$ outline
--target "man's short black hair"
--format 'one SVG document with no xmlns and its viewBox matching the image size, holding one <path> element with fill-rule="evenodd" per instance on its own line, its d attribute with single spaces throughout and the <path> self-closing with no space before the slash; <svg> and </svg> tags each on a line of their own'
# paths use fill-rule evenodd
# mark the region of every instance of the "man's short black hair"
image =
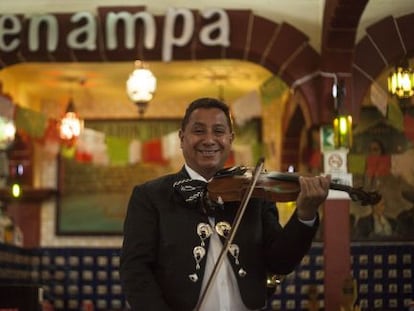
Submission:
<svg viewBox="0 0 414 311">
<path fill-rule="evenodd" d="M 223 102 L 218 99 L 214 98 L 204 97 L 205 98 L 201 98 L 197 99 L 190 103 L 185 112 L 185 114 L 182 120 L 181 124 L 181 128 L 183 131 L 189 122 L 190 117 L 193 111 L 199 108 L 209 109 L 212 108 L 217 108 L 223 111 L 227 119 L 230 130 L 231 132 L 232 130 L 232 122 L 230 114 L 230 110 L 228 106 Z"/>
</svg>

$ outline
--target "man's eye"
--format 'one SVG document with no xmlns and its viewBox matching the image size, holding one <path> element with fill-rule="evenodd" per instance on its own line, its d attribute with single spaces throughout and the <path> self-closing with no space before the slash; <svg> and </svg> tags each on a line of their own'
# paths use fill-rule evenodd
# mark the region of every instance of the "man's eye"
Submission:
<svg viewBox="0 0 414 311">
<path fill-rule="evenodd" d="M 221 135 L 225 133 L 226 132 L 225 129 L 218 128 L 220 129 L 216 129 L 213 131 L 217 134 Z"/>
</svg>

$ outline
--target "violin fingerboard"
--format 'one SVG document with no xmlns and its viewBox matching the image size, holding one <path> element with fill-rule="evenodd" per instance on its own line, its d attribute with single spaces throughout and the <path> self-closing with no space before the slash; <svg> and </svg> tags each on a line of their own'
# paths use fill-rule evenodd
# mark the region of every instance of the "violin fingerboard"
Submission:
<svg viewBox="0 0 414 311">
<path fill-rule="evenodd" d="M 295 174 L 291 173 L 290 173 L 271 172 L 267 174 L 267 178 L 273 179 L 276 180 L 291 182 L 298 182 L 299 180 L 299 176 Z"/>
</svg>

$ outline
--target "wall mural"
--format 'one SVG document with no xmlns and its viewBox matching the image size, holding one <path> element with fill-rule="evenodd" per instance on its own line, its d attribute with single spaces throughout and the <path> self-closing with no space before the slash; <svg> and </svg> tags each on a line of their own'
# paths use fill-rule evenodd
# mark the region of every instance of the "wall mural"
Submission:
<svg viewBox="0 0 414 311">
<path fill-rule="evenodd" d="M 178 129 L 180 124 L 178 120 L 168 120 L 164 121 L 156 120 L 105 120 L 101 121 L 87 120 L 85 124 L 85 128 L 75 147 L 61 153 L 59 173 L 59 189 L 60 195 L 58 204 L 57 235 L 92 235 L 96 234 L 115 235 L 121 234 L 128 200 L 134 185 L 141 183 L 151 178 L 174 171 L 176 162 L 183 163 L 162 149 L 163 140 L 166 146 Z"/>
<path fill-rule="evenodd" d="M 354 204 L 351 208 L 351 214 L 352 238 L 356 240 L 410 240 L 414 239 L 414 126 L 414 109 L 398 109 L 399 113 L 392 113 L 389 106 L 387 114 L 383 116 L 376 108 L 366 108 L 361 111 L 361 123 L 355 128 L 354 143 L 349 155 L 349 170 L 353 175 L 354 187 L 361 187 L 367 190 L 377 190 L 382 196 L 382 200 L 377 204 L 364 209 Z"/>
<path fill-rule="evenodd" d="M 182 167 L 183 163 L 178 137 L 178 130 L 180 126 L 180 120 L 90 120 L 85 122 L 85 129 L 75 146 L 61 153 L 59 164 L 59 195 L 57 218 L 57 235 L 120 235 L 130 194 L 134 186 L 155 177 L 178 171 Z M 236 138 L 233 144 L 233 149 L 226 166 L 241 165 L 250 165 L 255 162 L 262 153 L 261 136 L 261 121 L 256 118 L 247 122 L 242 126 L 235 125 Z"/>
<path fill-rule="evenodd" d="M 358 202 L 350 201 L 350 225 L 351 241 L 373 241 L 414 240 L 414 108 L 401 108 L 390 103 L 386 114 L 382 115 L 377 108 L 370 106 L 362 108 L 359 123 L 354 129 L 353 144 L 348 154 L 348 172 L 352 174 L 352 186 L 368 192 L 377 191 L 382 197 L 381 201 L 374 205 L 363 206 Z M 320 129 L 314 127 L 308 130 L 307 146 L 302 154 L 307 171 L 313 174 L 322 173 L 322 154 L 320 150 L 320 136 L 314 133 Z M 321 240 L 323 236 L 323 227 L 317 235 L 317 240 Z"/>
</svg>

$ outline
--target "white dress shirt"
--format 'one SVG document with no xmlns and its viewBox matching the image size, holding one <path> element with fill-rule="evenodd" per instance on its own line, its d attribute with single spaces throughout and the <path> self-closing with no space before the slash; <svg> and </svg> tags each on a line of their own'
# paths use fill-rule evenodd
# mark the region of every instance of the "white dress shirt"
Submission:
<svg viewBox="0 0 414 311">
<path fill-rule="evenodd" d="M 227 258 L 225 258 L 217 274 L 215 279 L 207 293 L 201 306 L 200 311 L 250 311 L 245 306 L 242 301 L 239 290 L 237 280 L 234 274 L 231 266 Z M 223 245 L 215 229 L 215 220 L 213 217 L 209 217 L 210 224 L 213 229 L 213 233 L 210 237 L 209 249 L 207 253 L 205 272 L 202 283 L 200 295 L 204 292 L 206 285 L 221 252 Z M 191 178 L 207 182 L 207 180 L 186 165 L 186 169 Z"/>
</svg>

